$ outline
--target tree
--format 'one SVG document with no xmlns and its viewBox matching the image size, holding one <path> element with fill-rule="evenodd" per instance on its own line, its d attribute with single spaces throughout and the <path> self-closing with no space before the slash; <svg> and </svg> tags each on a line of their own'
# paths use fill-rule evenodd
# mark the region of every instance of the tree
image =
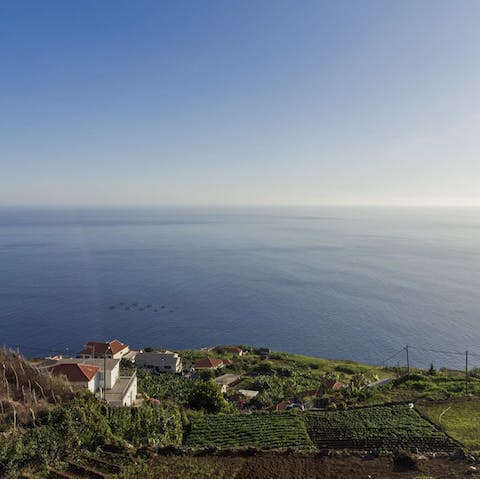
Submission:
<svg viewBox="0 0 480 479">
<path fill-rule="evenodd" d="M 357 373 L 352 376 L 347 389 L 342 392 L 347 397 L 351 399 L 356 398 L 361 400 L 366 398 L 372 392 L 368 387 L 370 381 L 368 377 L 362 373 Z"/>
<path fill-rule="evenodd" d="M 330 390 L 335 383 L 339 380 L 338 375 L 337 373 L 333 372 L 326 372 L 320 379 L 319 383 L 319 387 L 321 391 L 326 392 Z"/>
<path fill-rule="evenodd" d="M 203 369 L 205 370 L 200 370 L 199 373 L 200 379 L 206 381 L 215 377 L 215 370 L 211 369 Z"/>
<path fill-rule="evenodd" d="M 197 381 L 190 394 L 188 403 L 191 408 L 199 410 L 203 408 L 206 412 L 213 413 L 218 413 L 226 406 L 226 402 L 221 392 L 220 386 L 212 380 L 206 381 Z"/>
<path fill-rule="evenodd" d="M 251 370 L 251 374 L 256 375 L 265 375 L 272 376 L 275 374 L 275 370 L 273 367 L 272 363 L 269 361 L 264 361 L 254 366 Z"/>
</svg>

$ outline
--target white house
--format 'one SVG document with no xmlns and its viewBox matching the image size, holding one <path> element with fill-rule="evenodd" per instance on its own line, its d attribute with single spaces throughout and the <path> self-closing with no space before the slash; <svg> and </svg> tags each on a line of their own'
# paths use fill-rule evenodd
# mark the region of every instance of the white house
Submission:
<svg viewBox="0 0 480 479">
<path fill-rule="evenodd" d="M 163 352 L 138 352 L 135 358 L 135 364 L 139 367 L 144 367 L 152 370 L 156 372 L 182 373 L 182 364 L 181 359 L 178 354 L 170 351 L 165 351 Z"/>
<path fill-rule="evenodd" d="M 120 375 L 120 359 L 76 358 L 71 359 L 62 359 L 56 362 L 50 369 L 54 375 L 62 375 L 66 376 L 67 380 L 73 384 L 88 388 L 91 392 L 98 394 L 112 406 L 132 406 L 137 396 L 137 381 L 136 372 L 128 376 L 124 376 Z"/>
</svg>

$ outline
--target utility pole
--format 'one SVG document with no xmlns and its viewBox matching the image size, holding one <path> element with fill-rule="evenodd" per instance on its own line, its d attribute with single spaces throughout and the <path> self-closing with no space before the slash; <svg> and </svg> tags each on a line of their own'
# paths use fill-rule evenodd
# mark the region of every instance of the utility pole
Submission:
<svg viewBox="0 0 480 479">
<path fill-rule="evenodd" d="M 104 360 L 103 377 L 103 384 L 102 399 L 105 399 L 106 378 L 106 351 L 104 354 Z"/>
<path fill-rule="evenodd" d="M 467 396 L 468 394 L 468 388 L 469 384 L 468 383 L 469 379 L 468 370 L 468 351 L 466 351 L 465 354 L 465 391 Z"/>
<path fill-rule="evenodd" d="M 405 347 L 406 354 L 407 370 L 407 374 L 410 374 L 410 368 L 409 351 L 409 347 L 407 344 Z"/>
</svg>

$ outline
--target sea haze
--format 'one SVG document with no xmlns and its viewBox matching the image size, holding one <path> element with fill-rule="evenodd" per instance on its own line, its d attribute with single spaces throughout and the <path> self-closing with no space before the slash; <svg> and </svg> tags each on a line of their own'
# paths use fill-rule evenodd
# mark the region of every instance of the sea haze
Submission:
<svg viewBox="0 0 480 479">
<path fill-rule="evenodd" d="M 152 345 L 174 349 L 241 343 L 324 357 L 380 363 L 409 343 L 412 363 L 421 366 L 461 365 L 465 349 L 471 352 L 471 367 L 480 366 L 480 209 L 293 208 L 233 209 L 94 209 L 88 210 L 5 208 L 0 210 L 0 342 L 20 349 L 29 356 L 78 351 L 86 341 L 118 338 L 135 347 Z M 405 363 L 405 355 L 400 353 L 386 363 Z"/>
</svg>

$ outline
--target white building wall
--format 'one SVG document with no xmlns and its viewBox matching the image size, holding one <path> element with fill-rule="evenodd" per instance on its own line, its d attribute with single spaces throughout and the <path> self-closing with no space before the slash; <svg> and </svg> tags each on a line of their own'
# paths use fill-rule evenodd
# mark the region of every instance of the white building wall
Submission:
<svg viewBox="0 0 480 479">
<path fill-rule="evenodd" d="M 168 352 L 164 353 L 158 352 L 143 352 L 137 354 L 135 358 L 135 363 L 140 367 L 147 367 L 158 368 L 159 371 L 164 372 L 179 373 L 182 369 L 181 360 L 178 354 Z"/>
<path fill-rule="evenodd" d="M 107 378 L 107 387 L 109 388 L 113 388 L 113 387 L 116 383 L 118 379 L 120 371 L 120 363 L 119 363 L 110 371 L 108 371 Z"/>
<path fill-rule="evenodd" d="M 114 369 L 108 369 L 104 372 L 102 364 L 100 374 L 101 378 L 100 382 L 100 386 L 106 389 L 112 389 L 118 380 L 119 376 L 119 363 L 112 368 Z M 105 376 L 105 381 L 103 380 Z"/>
<path fill-rule="evenodd" d="M 86 387 L 90 392 L 95 393 L 98 391 L 99 387 L 99 375 L 98 373 L 87 383 L 83 383 L 86 384 Z"/>
<path fill-rule="evenodd" d="M 131 350 L 127 347 L 117 353 L 113 355 L 113 359 L 120 359 L 124 357 L 124 356 Z"/>
<path fill-rule="evenodd" d="M 137 393 L 137 378 L 135 377 L 130 387 L 125 393 L 123 400 L 123 405 L 128 406 L 132 406 L 134 403 L 136 399 Z"/>
</svg>

